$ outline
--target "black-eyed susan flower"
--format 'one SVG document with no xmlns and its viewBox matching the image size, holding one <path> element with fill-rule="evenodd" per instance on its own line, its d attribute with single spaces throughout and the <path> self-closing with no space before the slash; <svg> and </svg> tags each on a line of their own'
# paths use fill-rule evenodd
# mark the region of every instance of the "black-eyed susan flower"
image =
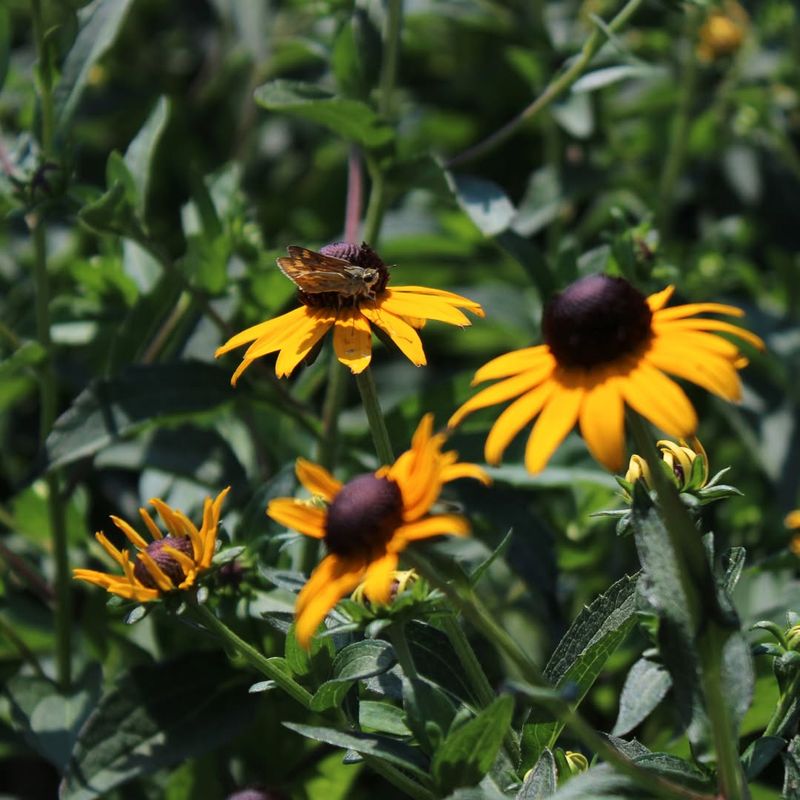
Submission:
<svg viewBox="0 0 800 800">
<path fill-rule="evenodd" d="M 288 376 L 300 362 L 308 357 L 326 333 L 333 328 L 333 346 L 338 359 L 355 374 L 362 372 L 371 362 L 373 326 L 388 337 L 412 363 L 418 366 L 427 364 L 418 330 L 430 319 L 464 327 L 472 324 L 461 308 L 481 317 L 485 315 L 479 304 L 457 294 L 421 286 L 396 286 L 389 289 L 389 269 L 368 245 L 340 242 L 323 247 L 320 253 L 291 246 L 289 258 L 278 259 L 281 270 L 298 285 L 299 307 L 287 313 L 249 328 L 233 336 L 215 352 L 216 357 L 250 343 L 230 381 L 233 385 L 255 359 L 277 352 L 276 373 L 279 377 Z"/>
<path fill-rule="evenodd" d="M 764 344 L 757 336 L 729 322 L 697 316 L 703 312 L 742 317 L 741 309 L 716 303 L 697 303 L 665 308 L 674 286 L 646 297 L 624 279 L 597 274 L 580 279 L 552 299 L 545 308 L 543 323 L 544 344 L 507 353 L 487 363 L 474 375 L 473 384 L 503 379 L 472 397 L 449 419 L 453 427 L 474 411 L 516 398 L 500 415 L 485 440 L 486 461 L 496 465 L 512 440 L 529 422 L 536 420 L 527 442 L 525 464 L 530 473 L 538 473 L 577 422 L 592 455 L 612 471 L 619 471 L 624 463 L 624 417 L 626 404 L 673 438 L 686 439 L 694 435 L 698 423 L 695 411 L 683 390 L 666 373 L 689 380 L 729 401 L 740 399 L 741 386 L 737 370 L 747 364 L 736 344 L 716 334 L 725 332 L 762 349 Z"/>
<path fill-rule="evenodd" d="M 363 581 L 365 595 L 372 603 L 386 603 L 390 599 L 400 553 L 412 542 L 444 534 L 467 535 L 470 526 L 463 516 L 455 514 L 430 514 L 431 508 L 439 497 L 443 485 L 458 478 L 471 477 L 487 483 L 489 479 L 477 465 L 457 462 L 457 452 L 441 450 L 446 439 L 443 434 L 433 434 L 433 415 L 425 415 L 413 436 L 411 448 L 398 457 L 391 466 L 385 466 L 373 473 L 360 475 L 343 484 L 322 467 L 299 458 L 296 465 L 297 478 L 313 496 L 309 501 L 281 497 L 270 502 L 266 513 L 275 521 L 308 536 L 325 541 L 327 554 L 314 571 L 298 596 L 296 604 L 296 637 L 305 648 L 320 624 L 339 599 L 350 593 Z"/>
<path fill-rule="evenodd" d="M 152 538 L 149 543 L 130 524 L 118 517 L 112 516 L 112 521 L 138 551 L 134 560 L 127 548 L 117 549 L 102 532 L 96 532 L 96 539 L 122 570 L 122 576 L 87 569 L 75 568 L 72 577 L 100 586 L 109 592 L 129 600 L 144 602 L 153 601 L 170 592 L 189 589 L 201 574 L 209 570 L 215 552 L 221 505 L 229 490 L 228 486 L 213 500 L 205 498 L 202 523 L 199 529 L 186 515 L 157 498 L 151 500 L 168 532 L 166 537 L 145 508 L 139 508 L 141 517 Z"/>
</svg>

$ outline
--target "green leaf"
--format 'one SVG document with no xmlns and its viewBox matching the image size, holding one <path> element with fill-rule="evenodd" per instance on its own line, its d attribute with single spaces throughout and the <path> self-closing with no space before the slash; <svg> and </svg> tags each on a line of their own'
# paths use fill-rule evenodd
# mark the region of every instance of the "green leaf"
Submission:
<svg viewBox="0 0 800 800">
<path fill-rule="evenodd" d="M 121 183 L 115 183 L 111 188 L 95 200 L 82 207 L 78 213 L 79 220 L 91 229 L 99 233 L 105 233 L 126 234 L 132 230 L 129 217 L 133 214 L 127 195 L 125 186 Z"/>
<path fill-rule="evenodd" d="M 469 579 L 472 586 L 476 585 L 491 566 L 498 558 L 504 555 L 511 541 L 513 530 L 510 529 L 506 534 L 503 539 L 493 552 L 471 572 Z"/>
<path fill-rule="evenodd" d="M 433 753 L 447 734 L 456 715 L 457 708 L 446 692 L 431 682 L 423 679 L 413 679 L 403 678 L 403 702 L 407 724 L 422 747 L 429 753 Z"/>
<path fill-rule="evenodd" d="M 553 800 L 604 800 L 651 800 L 654 796 L 632 782 L 629 778 L 614 771 L 609 765 L 602 764 L 591 768 L 569 780 L 552 796 Z"/>
<path fill-rule="evenodd" d="M 516 214 L 516 209 L 501 187 L 490 181 L 477 177 L 459 175 L 447 172 L 446 176 L 447 182 L 459 205 L 480 231 L 487 236 L 495 236 L 506 230 L 510 225 Z"/>
<path fill-rule="evenodd" d="M 450 732 L 435 754 L 432 764 L 432 773 L 437 786 L 443 795 L 459 787 L 475 785 L 489 771 L 501 746 L 505 735 L 511 723 L 514 704 L 511 696 L 505 695 L 498 698 L 473 719 Z"/>
<path fill-rule="evenodd" d="M 784 763 L 784 781 L 782 795 L 783 800 L 800 800 L 800 736 L 795 736 L 790 743 L 786 752 L 781 755 Z"/>
<path fill-rule="evenodd" d="M 654 79 L 667 75 L 663 69 L 642 64 L 624 64 L 606 67 L 586 73 L 573 84 L 571 91 L 576 94 L 595 91 L 623 80 L 631 78 L 649 78 Z"/>
<path fill-rule="evenodd" d="M 402 709 L 384 701 L 360 700 L 358 705 L 359 715 L 359 725 L 364 728 L 397 736 L 411 736 L 411 732 L 405 721 L 405 715 Z"/>
<path fill-rule="evenodd" d="M 570 688 L 570 703 L 578 705 L 594 683 L 607 660 L 626 637 L 635 624 L 636 616 L 635 590 L 638 576 L 625 576 L 597 598 L 579 614 L 555 650 L 544 670 L 545 677 L 557 688 Z M 563 723 L 554 720 L 543 711 L 535 711 L 530 720 L 523 728 L 523 765 L 535 763 L 545 747 L 552 747 L 563 728 Z"/>
<path fill-rule="evenodd" d="M 363 9 L 355 8 L 351 18 L 345 22 L 335 39 L 331 56 L 331 66 L 339 88 L 343 94 L 364 100 L 368 98 L 370 90 L 379 74 L 382 46 L 380 34 L 367 13 Z"/>
<path fill-rule="evenodd" d="M 5 690 L 9 700 L 13 719 L 16 726 L 21 729 L 25 739 L 40 755 L 54 765 L 59 772 L 63 773 L 68 763 L 81 726 L 98 702 L 102 677 L 99 665 L 93 665 L 75 685 L 69 694 L 62 694 L 53 683 L 42 678 L 18 675 L 8 681 Z"/>
<path fill-rule="evenodd" d="M 431 782 L 427 773 L 426 762 L 418 750 L 391 738 L 372 734 L 342 732 L 335 729 L 284 722 L 284 726 L 308 738 L 362 754 L 380 758 L 409 771 L 422 782 L 427 785 Z"/>
<path fill-rule="evenodd" d="M 313 674 L 319 678 L 327 678 L 330 673 L 331 664 L 335 651 L 333 641 L 328 637 L 314 637 L 308 650 L 302 647 L 297 640 L 295 633 L 296 626 L 293 622 L 286 634 L 284 658 L 292 674 L 299 676 Z"/>
<path fill-rule="evenodd" d="M 557 773 L 555 760 L 552 753 L 549 749 L 545 749 L 537 762 L 526 778 L 514 800 L 544 800 L 551 797 L 557 790 Z"/>
<path fill-rule="evenodd" d="M 458 697 L 469 701 L 474 700 L 469 684 L 459 670 L 453 670 L 453 664 L 457 663 L 457 658 L 446 635 L 433 626 L 414 620 L 408 623 L 408 635 L 413 659 L 419 673 Z"/>
<path fill-rule="evenodd" d="M 86 800 L 107 796 L 112 789 L 138 775 L 149 775 L 160 769 L 214 749 L 239 733 L 252 717 L 256 707 L 247 691 L 247 684 L 232 679 L 232 672 L 227 658 L 206 652 L 188 654 L 176 661 L 140 666 L 123 675 L 101 701 L 82 729 L 60 791 L 61 800 Z"/>
<path fill-rule="evenodd" d="M 173 364 L 131 365 L 115 378 L 97 380 L 81 393 L 66 412 L 59 417 L 46 441 L 48 469 L 53 469 L 94 454 L 112 442 L 131 433 L 158 418 L 196 413 L 217 407 L 231 399 L 227 371 L 206 363 L 186 361 Z"/>
<path fill-rule="evenodd" d="M 381 147 L 392 140 L 393 132 L 368 105 L 360 101 L 336 96 L 313 84 L 280 79 L 265 84 L 255 90 L 255 99 L 258 104 L 270 111 L 282 112 L 310 120 L 327 127 L 346 140 L 355 142 L 369 148 Z"/>
<path fill-rule="evenodd" d="M 741 757 L 741 762 L 748 780 L 753 780 L 759 776 L 763 770 L 786 746 L 786 742 L 783 738 L 775 736 L 764 736 L 751 742 Z"/>
<path fill-rule="evenodd" d="M 144 219 L 147 206 L 147 199 L 156 151 L 169 121 L 171 106 L 168 98 L 160 97 L 145 123 L 130 144 L 124 156 L 124 161 L 135 182 L 137 198 L 136 209 L 140 216 Z"/>
<path fill-rule="evenodd" d="M 365 640 L 348 645 L 337 654 L 333 662 L 333 673 L 335 677 L 321 685 L 312 699 L 311 704 L 313 710 L 319 711 L 338 706 L 351 686 L 358 680 L 382 674 L 390 669 L 396 662 L 393 649 L 389 643 L 378 640 Z M 329 637 L 323 637 L 325 641 L 330 641 Z"/>
<path fill-rule="evenodd" d="M 46 357 L 46 350 L 37 342 L 30 341 L 24 343 L 9 357 L 0 361 L 0 380 L 9 380 L 27 372 L 30 368 L 35 367 L 42 363 Z"/>
<path fill-rule="evenodd" d="M 620 696 L 618 716 L 612 731 L 614 736 L 621 736 L 631 731 L 647 718 L 666 695 L 672 683 L 669 673 L 659 664 L 641 657 L 630 669 Z"/>
<path fill-rule="evenodd" d="M 56 126 L 58 133 L 63 134 L 70 122 L 85 89 L 90 70 L 112 46 L 118 35 L 134 0 L 97 0 L 79 11 L 79 33 L 66 58 L 55 93 Z"/>
</svg>

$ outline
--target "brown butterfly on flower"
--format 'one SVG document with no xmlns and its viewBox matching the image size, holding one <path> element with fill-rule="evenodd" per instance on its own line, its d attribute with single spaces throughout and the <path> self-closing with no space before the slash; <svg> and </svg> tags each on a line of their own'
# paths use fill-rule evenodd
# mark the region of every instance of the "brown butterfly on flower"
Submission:
<svg viewBox="0 0 800 800">
<path fill-rule="evenodd" d="M 383 277 L 379 269 L 356 265 L 345 259 L 313 251 L 307 248 L 296 246 L 288 246 L 289 257 L 281 257 L 277 259 L 277 264 L 280 269 L 302 292 L 309 294 L 336 293 L 342 298 L 352 298 L 354 302 L 360 298 L 375 299 L 379 284 Z"/>
</svg>

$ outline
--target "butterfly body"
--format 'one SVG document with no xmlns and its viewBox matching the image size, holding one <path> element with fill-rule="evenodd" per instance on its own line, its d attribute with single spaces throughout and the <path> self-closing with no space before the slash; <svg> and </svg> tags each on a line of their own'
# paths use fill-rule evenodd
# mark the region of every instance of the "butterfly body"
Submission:
<svg viewBox="0 0 800 800">
<path fill-rule="evenodd" d="M 324 254 L 299 246 L 288 246 L 288 257 L 279 257 L 276 262 L 281 271 L 303 292 L 307 294 L 335 293 L 341 298 L 352 298 L 354 302 L 361 298 L 374 300 L 376 296 L 376 288 L 382 277 L 378 269 L 371 267 L 361 267 L 344 259 Z"/>
</svg>

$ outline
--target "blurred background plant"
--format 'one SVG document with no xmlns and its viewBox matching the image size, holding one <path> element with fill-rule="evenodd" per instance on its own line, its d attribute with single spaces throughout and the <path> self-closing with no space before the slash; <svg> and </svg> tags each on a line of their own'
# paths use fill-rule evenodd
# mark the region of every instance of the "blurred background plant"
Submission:
<svg viewBox="0 0 800 800">
<path fill-rule="evenodd" d="M 316 455 L 322 431 L 328 352 L 290 381 L 276 382 L 270 366 L 252 370 L 234 393 L 227 384 L 234 362 L 214 363 L 213 350 L 233 332 L 286 310 L 294 289 L 274 265 L 289 243 L 314 247 L 343 238 L 349 164 L 360 160 L 379 252 L 401 282 L 456 290 L 483 304 L 488 316 L 466 332 L 433 323 L 425 333 L 429 367 L 417 370 L 386 348 L 376 348 L 374 371 L 392 440 L 404 447 L 424 411 L 443 423 L 462 400 L 475 367 L 501 352 L 538 342 L 542 302 L 578 276 L 602 270 L 626 276 L 646 292 L 676 282 L 681 300 L 727 300 L 741 307 L 771 353 L 748 368 L 744 403 L 734 408 L 690 389 L 708 459 L 742 494 L 698 509 L 706 530 L 717 531 L 717 553 L 744 546 L 748 555 L 734 594 L 744 627 L 800 609 L 800 584 L 783 517 L 798 504 L 800 324 L 800 231 L 794 212 L 800 184 L 800 13 L 790 0 L 751 2 L 410 0 L 404 4 L 396 82 L 385 74 L 384 32 L 396 2 L 314 1 L 7 0 L 0 8 L 0 561 L 0 669 L 6 688 L 0 708 L 3 790 L 15 797 L 52 797 L 63 775 L 63 797 L 219 798 L 250 785 L 295 798 L 367 797 L 399 791 L 327 743 L 286 732 L 280 722 L 310 718 L 276 690 L 247 696 L 250 675 L 230 667 L 212 641 L 163 614 L 122 615 L 101 593 L 76 586 L 70 612 L 64 566 L 106 566 L 91 536 L 112 513 L 128 519 L 153 495 L 196 516 L 204 497 L 232 485 L 219 538 L 247 550 L 216 574 L 212 588 L 220 615 L 266 654 L 283 653 L 290 670 L 316 691 L 342 641 L 306 656 L 286 637 L 304 549 L 263 514 L 268 500 L 294 492 L 293 458 Z M 505 544 L 480 573 L 483 601 L 537 663 L 544 664 L 582 606 L 639 568 L 634 543 L 592 513 L 620 504 L 615 479 L 591 461 L 574 434 L 539 476 L 524 472 L 519 442 L 492 473 L 494 488 L 453 489 L 451 500 L 468 508 L 477 533 L 471 541 L 437 546 L 470 571 Z M 582 707 L 597 729 L 635 735 L 651 750 L 689 756 L 660 666 L 647 656 L 652 640 L 640 628 L 609 656 Z M 355 385 L 346 384 L 338 427 L 337 468 L 348 476 L 377 466 Z M 419 670 L 458 699 L 470 695 L 442 654 L 441 625 L 414 622 Z M 739 730 L 745 744 L 769 725 L 783 699 L 768 659 L 757 659 L 754 698 Z M 363 677 L 370 698 L 357 711 L 363 728 L 405 736 L 409 725 L 384 707 L 403 690 L 379 677 Z M 472 152 L 568 71 L 580 52 L 592 58 L 497 146 Z M 476 413 L 452 441 L 464 460 L 479 462 L 492 415 Z M 778 798 L 785 779 L 782 761 L 768 759 L 752 796 Z M 482 638 L 472 641 L 494 687 L 509 667 Z M 656 674 L 652 707 L 626 715 L 617 706 Z M 137 746 L 100 747 L 115 727 L 135 731 Z M 352 603 L 338 622 L 362 625 L 369 614 Z M 412 608 L 426 598 L 420 583 L 403 602 Z M 773 655 L 792 670 L 794 647 Z M 98 702 L 103 723 L 85 724 Z"/>
</svg>

